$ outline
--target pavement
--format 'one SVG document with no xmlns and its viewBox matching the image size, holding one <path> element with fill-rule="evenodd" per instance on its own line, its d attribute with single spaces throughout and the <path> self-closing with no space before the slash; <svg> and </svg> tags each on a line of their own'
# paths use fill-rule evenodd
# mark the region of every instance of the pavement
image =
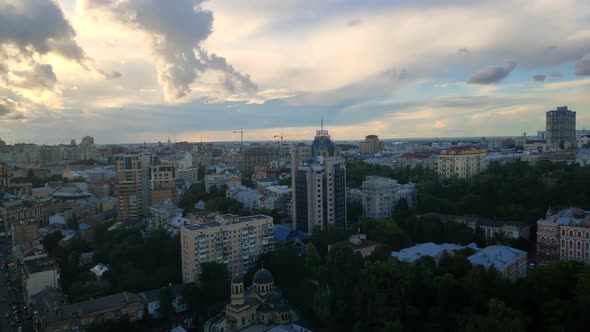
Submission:
<svg viewBox="0 0 590 332">
<path fill-rule="evenodd" d="M 1 238 L 0 241 L 0 324 L 0 331 L 5 332 L 18 332 L 20 327 L 22 331 L 33 331 L 32 325 L 32 321 L 26 318 L 26 310 L 23 303 L 17 266 L 7 268 L 5 263 L 13 261 L 10 254 L 11 243 L 9 239 Z M 4 316 L 8 313 L 8 317 Z M 18 313 L 14 314 L 15 310 Z"/>
</svg>

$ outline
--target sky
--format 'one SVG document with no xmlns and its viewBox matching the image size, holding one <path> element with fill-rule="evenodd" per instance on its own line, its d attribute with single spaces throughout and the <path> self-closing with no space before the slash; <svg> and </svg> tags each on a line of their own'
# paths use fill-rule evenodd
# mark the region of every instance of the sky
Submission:
<svg viewBox="0 0 590 332">
<path fill-rule="evenodd" d="M 586 0 L 401 1 L 363 0 L 338 1 L 284 0 L 0 0 L 0 138 L 10 143 L 58 144 L 89 135 L 99 144 L 167 141 L 239 141 L 242 127 L 245 140 L 276 140 L 280 134 L 287 140 L 311 140 L 322 119 L 335 140 L 357 140 L 372 133 L 384 138 L 515 136 L 544 129 L 546 111 L 565 105 L 577 112 L 577 129 L 590 128 L 590 3 Z"/>
</svg>

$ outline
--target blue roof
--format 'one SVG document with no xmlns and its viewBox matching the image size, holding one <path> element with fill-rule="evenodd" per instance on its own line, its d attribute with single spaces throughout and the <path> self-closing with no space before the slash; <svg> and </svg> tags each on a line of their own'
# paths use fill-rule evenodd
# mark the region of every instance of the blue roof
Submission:
<svg viewBox="0 0 590 332">
<path fill-rule="evenodd" d="M 278 241 L 282 242 L 286 242 L 295 240 L 295 231 L 291 228 L 281 225 L 276 225 L 272 236 Z"/>
<path fill-rule="evenodd" d="M 3 196 L 3 200 L 13 200 L 18 198 L 18 197 L 14 195 L 9 193 L 5 193 Z"/>
<path fill-rule="evenodd" d="M 91 226 L 90 225 L 85 223 L 82 223 L 79 225 L 79 229 L 82 230 L 87 230 L 91 228 Z"/>
<path fill-rule="evenodd" d="M 424 243 L 415 245 L 415 246 L 403 249 L 398 252 L 392 252 L 392 256 L 405 261 L 413 262 L 424 256 L 428 256 L 436 258 L 444 252 L 447 251 L 455 251 L 467 248 L 478 250 L 476 244 L 474 243 L 464 246 L 453 244 L 446 243 L 442 244 L 436 244 L 432 242 L 427 242 L 429 243 Z"/>
<path fill-rule="evenodd" d="M 468 258 L 473 265 L 483 265 L 486 269 L 493 266 L 499 270 L 501 270 L 511 263 L 520 256 L 524 254 L 526 257 L 526 252 L 521 250 L 515 249 L 507 246 L 497 245 L 493 245 L 482 249 L 476 253 L 468 257 Z"/>
</svg>

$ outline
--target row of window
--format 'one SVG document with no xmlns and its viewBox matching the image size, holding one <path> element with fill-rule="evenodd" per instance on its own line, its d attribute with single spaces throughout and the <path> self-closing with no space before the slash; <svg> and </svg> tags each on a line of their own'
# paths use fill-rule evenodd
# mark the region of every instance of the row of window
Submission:
<svg viewBox="0 0 590 332">
<path fill-rule="evenodd" d="M 581 237 L 580 238 L 584 236 L 585 238 L 590 239 L 590 232 L 586 231 L 585 232 L 579 231 L 578 231 L 575 233 L 577 237 Z M 568 234 L 569 234 L 570 238 L 574 236 L 574 231 L 572 230 L 570 230 Z M 561 230 L 561 235 L 564 236 L 566 235 L 566 230 L 564 229 Z"/>
</svg>

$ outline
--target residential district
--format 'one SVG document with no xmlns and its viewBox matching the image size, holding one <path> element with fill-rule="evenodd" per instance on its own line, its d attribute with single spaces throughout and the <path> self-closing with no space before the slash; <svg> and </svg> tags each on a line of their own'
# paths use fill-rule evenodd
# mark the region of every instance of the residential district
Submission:
<svg viewBox="0 0 590 332">
<path fill-rule="evenodd" d="M 382 140 L 370 134 L 361 142 L 335 141 L 322 125 L 309 144 L 287 140 L 282 133 L 272 142 L 202 143 L 177 142 L 105 145 L 88 136 L 60 145 L 8 144 L 0 139 L 0 238 L 2 331 L 96 331 L 119 330 L 166 331 L 399 331 L 466 331 L 479 326 L 507 326 L 512 330 L 576 330 L 562 324 L 570 311 L 581 317 L 589 309 L 590 215 L 589 198 L 590 131 L 576 129 L 576 113 L 565 106 L 546 112 L 546 128 L 532 136 L 448 139 Z M 537 283 L 552 289 L 550 293 L 535 292 Z M 558 273 L 568 273 L 560 284 Z"/>
</svg>

